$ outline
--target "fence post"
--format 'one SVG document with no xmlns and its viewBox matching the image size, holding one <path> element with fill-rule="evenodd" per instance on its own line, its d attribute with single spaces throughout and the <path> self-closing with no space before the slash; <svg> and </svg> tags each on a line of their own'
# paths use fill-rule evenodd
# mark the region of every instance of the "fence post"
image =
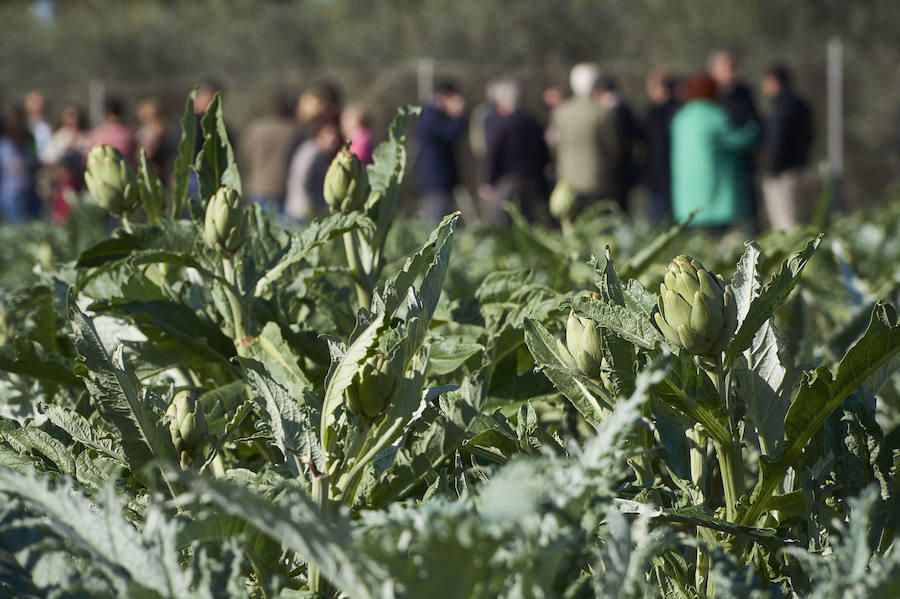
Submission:
<svg viewBox="0 0 900 599">
<path fill-rule="evenodd" d="M 843 205 L 842 190 L 843 168 L 843 127 L 842 104 L 842 42 L 836 37 L 829 40 L 827 47 L 827 153 L 829 182 L 831 189 L 831 209 L 841 209 Z"/>
<path fill-rule="evenodd" d="M 105 82 L 100 79 L 91 79 L 89 82 L 88 97 L 88 115 L 91 126 L 96 126 L 102 122 L 104 115 L 104 105 L 106 93 L 106 89 Z"/>
<path fill-rule="evenodd" d="M 432 98 L 434 87 L 434 79 L 435 59 L 423 57 L 417 60 L 418 101 L 425 102 Z"/>
</svg>

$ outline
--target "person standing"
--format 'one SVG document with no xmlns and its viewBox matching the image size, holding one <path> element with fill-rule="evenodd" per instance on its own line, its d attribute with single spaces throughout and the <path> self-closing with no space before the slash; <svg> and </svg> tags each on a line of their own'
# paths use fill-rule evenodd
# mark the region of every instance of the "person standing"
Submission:
<svg viewBox="0 0 900 599">
<path fill-rule="evenodd" d="M 36 146 L 29 128 L 25 111 L 20 105 L 14 105 L 5 110 L 0 133 L 0 220 L 7 223 L 20 223 L 29 218 L 37 218 L 40 213 L 40 201 L 36 193 L 34 175 L 38 165 Z"/>
<path fill-rule="evenodd" d="M 553 111 L 547 136 L 556 151 L 556 179 L 570 183 L 576 193 L 578 210 L 608 196 L 612 188 L 613 166 L 616 162 L 617 146 L 612 113 L 606 108 L 600 105 L 596 98 L 596 88 L 600 75 L 599 67 L 592 63 L 581 63 L 574 66 L 570 74 L 570 84 L 573 96 L 559 104 Z"/>
<path fill-rule="evenodd" d="M 671 184 L 671 122 L 681 105 L 676 97 L 675 92 L 677 82 L 665 68 L 654 68 L 649 74 L 646 81 L 646 92 L 651 103 L 644 117 L 643 130 L 645 153 L 641 177 L 649 192 L 649 217 L 652 222 L 657 223 L 664 219 L 672 211 Z"/>
<path fill-rule="evenodd" d="M 38 91 L 32 91 L 26 94 L 24 102 L 28 123 L 28 127 L 34 139 L 39 158 L 52 137 L 52 128 L 45 115 L 46 111 L 46 104 L 44 95 Z"/>
<path fill-rule="evenodd" d="M 521 108 L 522 89 L 517 80 L 503 79 L 494 84 L 493 94 L 497 115 L 491 135 L 487 136 L 485 163 L 487 183 L 481 195 L 492 205 L 491 221 L 498 224 L 504 222 L 503 205 L 508 202 L 518 202 L 523 214 L 529 221 L 549 224 L 548 214 L 544 205 L 547 192 L 545 170 L 549 161 L 549 154 L 541 126 L 536 119 Z"/>
<path fill-rule="evenodd" d="M 773 65 L 763 78 L 763 92 L 771 102 L 771 110 L 765 122 L 762 153 L 764 206 L 771 228 L 778 230 L 790 230 L 802 221 L 803 211 L 800 200 L 800 189 L 813 137 L 810 108 L 808 104 L 793 92 L 789 70 L 783 65 Z"/>
<path fill-rule="evenodd" d="M 341 132 L 344 138 L 350 142 L 350 151 L 355 155 L 365 164 L 372 164 L 374 148 L 373 134 L 369 126 L 369 117 L 367 111 L 360 105 L 350 105 L 341 112 L 340 121 Z"/>
<path fill-rule="evenodd" d="M 146 153 L 148 161 L 156 175 L 164 181 L 169 171 L 168 167 L 170 159 L 169 152 L 168 135 L 169 125 L 164 117 L 161 104 L 157 98 L 146 98 L 138 104 L 137 115 L 140 125 L 136 132 L 135 137 L 138 151 L 142 150 Z"/>
<path fill-rule="evenodd" d="M 319 122 L 312 136 L 303 141 L 293 153 L 288 170 L 284 211 L 285 217 L 290 221 L 296 223 L 304 223 L 316 216 L 325 213 L 327 207 L 324 197 L 324 181 L 326 173 L 340 146 L 341 138 L 338 127 L 332 121 L 324 120 Z"/>
<path fill-rule="evenodd" d="M 86 122 L 83 110 L 75 106 L 67 106 L 61 111 L 60 126 L 53 134 L 49 141 L 44 147 L 39 157 L 44 164 L 53 165 L 59 163 L 68 153 L 76 153 L 83 154 L 87 143 Z"/>
<path fill-rule="evenodd" d="M 716 101 L 716 82 L 706 73 L 693 77 L 687 87 L 688 101 L 673 118 L 671 133 L 671 169 L 674 216 L 678 222 L 685 222 L 694 211 L 699 211 L 692 221 L 694 225 L 721 228 L 749 219 L 752 215 L 747 197 L 748 189 L 745 178 L 747 174 L 742 161 L 746 152 L 756 144 L 759 136 L 759 126 L 751 121 L 741 127 L 733 127 L 726 112 Z"/>
<path fill-rule="evenodd" d="M 751 89 L 739 79 L 739 65 L 737 56 L 729 50 L 716 50 L 711 54 L 709 62 L 709 73 L 715 81 L 717 89 L 717 101 L 725 109 L 733 126 L 740 127 L 752 121 L 758 126 L 762 124 Z M 757 209 L 757 192 L 753 182 L 756 171 L 755 152 L 758 146 L 752 145 L 745 149 L 740 166 L 744 169 L 743 179 L 747 188 L 745 193 L 751 209 L 751 214 L 755 216 Z"/>
<path fill-rule="evenodd" d="M 74 194 L 83 187 L 84 161 L 84 151 L 87 141 L 84 112 L 75 106 L 67 106 L 61 111 L 60 125 L 44 148 L 40 158 L 44 165 L 50 169 L 51 191 L 49 201 L 51 208 L 50 214 L 53 222 L 60 224 L 67 221 L 71 213 L 69 201 Z"/>
<path fill-rule="evenodd" d="M 419 147 L 415 167 L 415 184 L 420 197 L 423 218 L 431 222 L 437 222 L 453 209 L 453 191 L 460 181 L 455 155 L 455 145 L 466 130 L 466 119 L 464 115 L 465 102 L 453 82 L 446 81 L 437 84 L 432 101 L 425 106 L 419 119 L 416 131 Z"/>
<path fill-rule="evenodd" d="M 298 130 L 293 118 L 294 108 L 294 99 L 280 93 L 274 100 L 272 113 L 251 122 L 241 137 L 238 147 L 238 161 L 245 183 L 246 194 L 249 200 L 261 204 L 270 214 L 279 214 L 283 209 L 288 165 L 298 137 Z"/>
<path fill-rule="evenodd" d="M 616 140 L 616 159 L 611 163 L 610 192 L 610 197 L 615 200 L 623 211 L 627 212 L 629 195 L 631 190 L 638 181 L 638 170 L 634 161 L 634 149 L 641 136 L 640 128 L 632 110 L 622 98 L 613 79 L 602 75 L 598 79 L 595 89 L 595 94 L 601 105 L 611 112 Z"/>
<path fill-rule="evenodd" d="M 131 129 L 123 123 L 125 108 L 124 102 L 119 96 L 108 96 L 104 104 L 104 121 L 93 129 L 89 134 L 85 150 L 85 154 L 89 153 L 90 149 L 99 144 L 106 144 L 118 150 L 130 161 L 135 162 L 136 154 L 135 150 L 136 146 L 135 137 Z"/>
</svg>

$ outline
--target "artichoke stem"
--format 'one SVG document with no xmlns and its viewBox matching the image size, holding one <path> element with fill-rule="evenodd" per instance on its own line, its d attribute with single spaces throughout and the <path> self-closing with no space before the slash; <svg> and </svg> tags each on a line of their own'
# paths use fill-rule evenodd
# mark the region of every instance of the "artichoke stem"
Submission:
<svg viewBox="0 0 900 599">
<path fill-rule="evenodd" d="M 244 310 L 237 296 L 237 290 L 233 260 L 232 257 L 223 256 L 222 260 L 224 272 L 224 276 L 228 284 L 225 287 L 225 292 L 230 306 L 234 326 L 233 335 L 233 340 L 237 352 L 239 356 L 246 357 L 248 352 L 247 346 L 244 342 L 246 334 Z"/>
<path fill-rule="evenodd" d="M 744 485 L 744 471 L 740 443 L 735 429 L 729 390 L 730 386 L 730 377 L 726 374 L 723 362 L 718 356 L 712 369 L 707 371 L 719 395 L 721 404 L 726 407 L 731 441 L 727 444 L 715 443 L 715 447 L 722 479 L 727 519 L 730 522 L 735 522 L 737 503 L 743 493 Z"/>
<path fill-rule="evenodd" d="M 362 453 L 346 473 L 340 476 L 335 487 L 341 495 L 343 504 L 349 507 L 353 505 L 364 468 L 385 448 L 396 440 L 402 432 L 405 423 L 403 419 L 397 419 L 376 439 L 374 445 L 366 444 Z"/>
<path fill-rule="evenodd" d="M 367 273 L 363 272 L 356 239 L 354 233 L 351 231 L 343 234 L 343 238 L 348 266 L 350 268 L 354 285 L 357 295 L 359 306 L 368 310 L 370 307 L 371 299 L 367 284 Z"/>
<path fill-rule="evenodd" d="M 224 463 L 221 456 L 221 454 L 218 450 L 212 461 L 210 467 L 215 478 L 224 478 L 225 474 L 225 470 Z"/>
<path fill-rule="evenodd" d="M 563 216 L 560 220 L 562 234 L 564 238 L 569 239 L 573 236 L 573 226 L 570 216 Z"/>
<path fill-rule="evenodd" d="M 328 513 L 329 499 L 329 476 L 313 478 L 312 485 L 312 498 L 323 514 Z M 322 579 L 320 569 L 315 565 L 310 563 L 308 567 L 308 582 L 309 590 L 321 596 L 326 595 L 327 583 Z"/>
</svg>

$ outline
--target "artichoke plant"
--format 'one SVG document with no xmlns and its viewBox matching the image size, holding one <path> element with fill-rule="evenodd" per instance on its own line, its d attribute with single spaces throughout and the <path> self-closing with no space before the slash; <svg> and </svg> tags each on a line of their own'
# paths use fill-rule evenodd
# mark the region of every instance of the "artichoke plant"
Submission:
<svg viewBox="0 0 900 599">
<path fill-rule="evenodd" d="M 603 355 L 601 349 L 601 337 L 593 320 L 576 316 L 574 311 L 570 311 L 566 328 L 566 342 L 557 338 L 557 348 L 563 360 L 571 369 L 579 371 L 590 378 L 599 379 L 604 365 Z"/>
<path fill-rule="evenodd" d="M 172 441 L 178 453 L 182 467 L 187 468 L 199 452 L 206 437 L 207 427 L 205 416 L 202 406 L 195 398 L 192 392 L 185 390 L 177 393 L 168 408 L 166 414 L 169 419 L 169 429 Z"/>
<path fill-rule="evenodd" d="M 374 421 L 386 409 L 395 385 L 396 381 L 390 362 L 385 353 L 378 352 L 368 358 L 361 368 L 356 374 L 346 392 L 348 402 L 352 410 L 370 422 Z"/>
<path fill-rule="evenodd" d="M 93 147 L 88 154 L 86 162 L 85 183 L 91 195 L 97 203 L 116 217 L 120 217 L 136 207 L 140 199 L 136 173 L 121 152 L 105 143 Z"/>
<path fill-rule="evenodd" d="M 208 203 L 205 215 L 203 237 L 207 245 L 226 256 L 231 256 L 245 243 L 246 235 L 247 221 L 242 199 L 239 193 L 230 187 L 221 187 Z"/>
<path fill-rule="evenodd" d="M 658 297 L 657 305 L 653 312 L 653 321 L 669 342 L 696 356 L 704 356 L 717 359 L 732 338 L 737 324 L 737 308 L 731 286 L 726 284 L 721 276 L 707 271 L 700 262 L 686 255 L 680 255 L 673 259 L 667 267 Z"/>
<path fill-rule="evenodd" d="M 365 164 L 345 146 L 333 160 L 326 173 L 324 183 L 324 199 L 333 212 L 346 213 L 362 209 L 368 197 L 370 188 Z"/>
<path fill-rule="evenodd" d="M 568 181 L 560 180 L 553 189 L 549 199 L 549 209 L 552 216 L 557 219 L 561 219 L 570 217 L 575 207 L 576 199 L 576 195 L 573 187 Z"/>
</svg>

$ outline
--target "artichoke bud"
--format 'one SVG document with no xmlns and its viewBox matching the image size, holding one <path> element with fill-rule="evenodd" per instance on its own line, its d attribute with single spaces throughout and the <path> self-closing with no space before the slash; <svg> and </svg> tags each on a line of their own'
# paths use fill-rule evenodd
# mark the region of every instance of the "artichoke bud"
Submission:
<svg viewBox="0 0 900 599">
<path fill-rule="evenodd" d="M 593 320 L 576 316 L 574 311 L 570 311 L 566 328 L 566 341 L 564 347 L 560 341 L 558 347 L 566 350 L 565 354 L 560 350 L 563 360 L 571 367 L 574 363 L 575 369 L 592 378 L 598 378 L 604 365 L 602 350 L 602 344 L 600 334 Z"/>
<path fill-rule="evenodd" d="M 549 208 L 552 216 L 558 220 L 571 215 L 574 209 L 576 201 L 576 195 L 573 187 L 568 181 L 560 180 L 553 189 L 549 199 Z"/>
<path fill-rule="evenodd" d="M 93 147 L 88 154 L 86 162 L 85 183 L 92 197 L 98 204 L 116 217 L 120 217 L 134 209 L 140 200 L 136 173 L 121 152 L 105 143 Z"/>
<path fill-rule="evenodd" d="M 387 407 L 396 383 L 396 378 L 388 358 L 383 352 L 377 352 L 366 360 L 356 374 L 346 392 L 348 402 L 352 410 L 370 422 L 378 418 Z"/>
<path fill-rule="evenodd" d="M 698 356 L 717 357 L 729 343 L 737 326 L 737 311 L 733 292 L 720 276 L 707 271 L 700 262 L 687 256 L 682 255 L 677 257 L 668 265 L 653 314 L 654 323 L 670 343 Z"/>
<path fill-rule="evenodd" d="M 369 185 L 367 171 L 365 164 L 345 146 L 336 156 L 326 172 L 323 189 L 325 201 L 333 212 L 349 213 L 363 208 L 369 196 Z"/>
<path fill-rule="evenodd" d="M 206 210 L 204 224 L 203 237 L 206 244 L 213 249 L 227 256 L 234 254 L 244 243 L 246 239 L 247 220 L 242 198 L 238 192 L 228 187 L 221 187 L 209 201 Z"/>
<path fill-rule="evenodd" d="M 180 457 L 183 466 L 188 466 L 197 455 L 206 437 L 207 427 L 205 416 L 202 406 L 195 398 L 193 393 L 189 391 L 181 391 L 175 395 L 165 414 L 169 419 L 169 430 L 172 441 Z"/>
</svg>

